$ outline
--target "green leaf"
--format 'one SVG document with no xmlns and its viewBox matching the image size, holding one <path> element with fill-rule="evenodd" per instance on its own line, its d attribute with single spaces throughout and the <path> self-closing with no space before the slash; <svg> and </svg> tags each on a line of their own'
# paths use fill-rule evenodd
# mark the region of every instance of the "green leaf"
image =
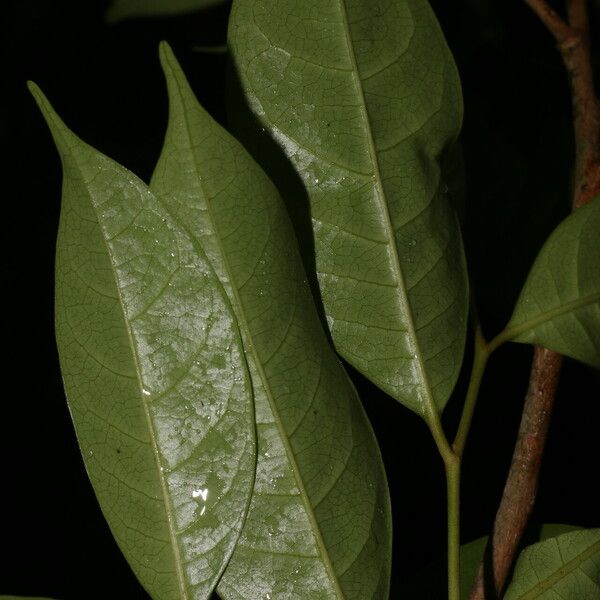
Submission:
<svg viewBox="0 0 600 600">
<path fill-rule="evenodd" d="M 483 558 L 488 536 L 483 537 L 461 546 L 460 562 L 461 566 L 461 598 L 467 600 L 480 565 Z M 558 524 L 546 524 L 541 527 L 538 535 L 534 538 L 541 541 L 568 532 L 579 530 L 577 526 Z"/>
<path fill-rule="evenodd" d="M 511 582 L 503 600 L 553 600 L 557 598 L 585 600 L 597 600 L 600 596 L 600 529 L 588 529 L 564 534 L 528 547 L 519 556 Z"/>
<path fill-rule="evenodd" d="M 45 597 L 34 597 L 24 596 L 4 595 L 0 595 L 0 600 L 52 600 L 52 599 Z"/>
<path fill-rule="evenodd" d="M 226 0 L 113 0 L 106 13 L 106 20 L 112 23 L 122 21 L 130 18 L 171 16 L 189 13 L 202 10 L 224 2 Z"/>
<path fill-rule="evenodd" d="M 391 541 L 389 500 L 384 470 L 374 436 L 353 388 L 323 331 L 305 276 L 289 218 L 275 188 L 244 148 L 214 121 L 197 102 L 169 47 L 161 44 L 161 61 L 168 85 L 170 101 L 170 120 L 164 147 L 150 187 L 205 250 L 228 293 L 237 316 L 254 385 L 258 441 L 257 473 L 251 507 L 238 545 L 217 589 L 223 599 L 292 598 L 387 599 L 390 573 Z"/>
<path fill-rule="evenodd" d="M 600 196 L 596 198 L 567 217 L 554 231 L 543 246 L 532 267 L 521 293 L 512 316 L 505 330 L 499 337 L 518 342 L 538 344 L 579 360 L 600 369 Z"/>
<path fill-rule="evenodd" d="M 209 596 L 235 547 L 248 508 L 253 485 L 256 455 L 252 390 L 237 325 L 228 298 L 204 254 L 136 176 L 78 139 L 61 121 L 37 87 L 30 87 L 51 129 L 63 162 L 63 199 L 56 257 L 56 333 L 65 388 L 83 457 L 102 510 L 121 549 L 143 585 L 155 599 L 201 599 Z"/>
<path fill-rule="evenodd" d="M 460 553 L 460 572 L 461 578 L 460 582 L 461 594 L 462 599 L 467 600 L 481 562 L 483 558 L 488 539 L 488 535 L 461 546 Z"/>
<path fill-rule="evenodd" d="M 414 577 L 408 580 L 401 589 L 401 597 L 412 598 L 443 598 L 447 590 L 446 584 L 447 576 L 446 570 L 447 562 L 444 557 L 419 570 Z M 461 593 L 460 597 L 464 600 L 468 600 L 471 589 L 483 558 L 488 536 L 485 536 L 460 546 L 460 583 Z M 558 524 L 544 524 L 539 532 L 533 539 L 538 540 L 544 540 L 568 532 L 579 530 L 577 526 Z"/>
<path fill-rule="evenodd" d="M 466 271 L 459 226 L 441 179 L 438 157 L 458 135 L 462 116 L 461 89 L 455 65 L 430 7 L 425 0 L 323 0 L 317 3 L 291 0 L 235 0 L 230 21 L 229 42 L 241 82 L 251 107 L 285 152 L 303 180 L 309 196 L 315 240 L 317 270 L 324 307 L 336 348 L 347 361 L 402 403 L 426 418 L 444 407 L 455 384 L 463 357 L 468 299 Z"/>
</svg>

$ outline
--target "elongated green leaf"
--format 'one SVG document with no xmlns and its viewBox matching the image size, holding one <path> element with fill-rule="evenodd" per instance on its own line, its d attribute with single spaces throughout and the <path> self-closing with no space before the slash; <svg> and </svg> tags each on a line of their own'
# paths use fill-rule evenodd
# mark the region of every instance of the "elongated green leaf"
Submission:
<svg viewBox="0 0 600 600">
<path fill-rule="evenodd" d="M 532 343 L 541 345 L 596 367 L 600 367 L 600 198 L 599 196 L 565 219 L 549 237 L 535 261 L 523 288 L 510 321 L 502 336 L 517 342 Z"/>
<path fill-rule="evenodd" d="M 512 581 L 505 595 L 505 600 L 553 600 L 557 598 L 584 600 L 597 600 L 600 596 L 600 528 L 567 533 L 530 546 L 522 552 L 517 562 Z"/>
<path fill-rule="evenodd" d="M 458 134 L 463 109 L 457 71 L 434 16 L 425 0 L 323 0 L 319 2 L 298 2 L 294 0 L 234 0 L 228 38 L 243 87 L 254 111 L 294 164 L 308 191 L 315 239 L 317 269 L 322 298 L 335 345 L 343 357 L 397 400 L 424 416 L 444 407 L 456 381 L 463 355 L 467 306 L 467 279 L 459 228 L 441 180 L 437 157 Z"/>
<path fill-rule="evenodd" d="M 170 16 L 189 13 L 201 10 L 225 2 L 225 0 L 113 0 L 106 14 L 107 21 L 112 22 L 118 22 L 129 18 L 144 17 L 155 17 Z"/>
<path fill-rule="evenodd" d="M 137 177 L 84 143 L 66 128 L 39 90 L 31 89 L 51 129 L 63 162 L 63 203 L 57 249 L 56 280 L 56 333 L 67 397 L 89 476 L 114 536 L 143 585 L 155 599 L 203 599 L 209 596 L 232 553 L 249 505 L 255 470 L 255 435 L 252 393 L 241 341 L 228 298 L 204 255 Z"/>
<path fill-rule="evenodd" d="M 251 507 L 238 545 L 217 590 L 224 599 L 292 598 L 387 599 L 391 549 L 389 501 L 384 471 L 378 449 L 364 412 L 341 365 L 328 344 L 307 285 L 292 230 L 285 209 L 272 184 L 240 144 L 212 120 L 198 104 L 168 46 L 161 45 L 161 59 L 171 97 L 169 126 L 163 151 L 150 187 L 202 245 L 227 289 L 238 318 L 254 386 L 258 440 L 257 474 Z"/>
</svg>

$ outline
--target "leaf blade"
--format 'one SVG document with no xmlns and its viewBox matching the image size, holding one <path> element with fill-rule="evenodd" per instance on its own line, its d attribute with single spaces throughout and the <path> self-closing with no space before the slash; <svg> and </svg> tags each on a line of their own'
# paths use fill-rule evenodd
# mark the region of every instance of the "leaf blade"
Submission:
<svg viewBox="0 0 600 600">
<path fill-rule="evenodd" d="M 326 341 L 305 277 L 288 218 L 278 195 L 269 180 L 236 140 L 218 126 L 198 104 L 171 52 L 164 42 L 161 46 L 161 60 L 169 88 L 170 116 L 165 145 L 151 184 L 158 197 L 192 228 L 227 288 L 240 322 L 255 390 L 259 450 L 254 495 L 242 537 L 217 590 L 223 598 L 292 597 L 309 594 L 315 598 L 384 598 L 389 584 L 390 518 L 385 476 L 373 434 L 346 375 Z M 365 575 L 359 576 L 360 565 L 353 564 L 363 552 L 365 556 Z M 360 487 L 359 509 L 352 503 Z M 342 533 L 347 545 L 339 544 Z"/>
<path fill-rule="evenodd" d="M 516 342 L 538 344 L 579 360 L 600 369 L 600 275 L 600 245 L 597 240 L 600 229 L 600 197 L 597 197 L 565 219 L 550 236 L 536 258 L 521 292 L 510 320 L 502 337 Z"/>
<path fill-rule="evenodd" d="M 4 595 L 0 595 L 0 600 L 53 600 L 47 597 L 36 597 L 24 596 Z"/>
<path fill-rule="evenodd" d="M 438 598 L 443 596 L 446 591 L 446 574 L 447 562 L 445 557 L 431 563 L 420 570 L 401 587 L 401 596 L 409 598 L 418 597 Z M 488 541 L 488 535 L 469 542 L 462 544 L 460 548 L 460 597 L 464 600 L 468 600 L 472 586 L 484 556 L 484 552 Z M 582 529 L 576 526 L 560 524 L 543 524 L 534 540 L 541 541 L 569 532 Z"/>
<path fill-rule="evenodd" d="M 506 600 L 533 600 L 539 598 L 553 598 L 557 596 L 568 598 L 579 598 L 584 600 L 596 598 L 600 592 L 600 529 L 588 529 L 564 534 L 530 546 L 521 553 L 517 561 L 513 578 L 505 595 Z"/>
<path fill-rule="evenodd" d="M 239 334 L 228 301 L 205 256 L 201 255 L 139 179 L 77 138 L 63 124 L 41 92 L 33 85 L 32 92 L 51 130 L 63 162 L 63 198 L 56 259 L 56 334 L 67 398 L 87 470 L 102 509 L 115 538 L 142 584 L 156 598 L 200 599 L 209 597 L 235 546 L 249 503 L 254 475 L 255 447 L 252 394 Z"/>
<path fill-rule="evenodd" d="M 403 3 L 329 0 L 315 5 L 306 3 L 236 0 L 230 21 L 229 41 L 243 88 L 256 115 L 277 141 L 304 181 L 311 207 L 319 283 L 324 306 L 336 348 L 344 358 L 396 399 L 424 417 L 444 408 L 460 370 L 466 329 L 467 295 L 466 269 L 457 220 L 446 198 L 436 157 L 458 134 L 462 113 L 460 86 L 455 67 L 428 3 L 417 0 Z"/>
<path fill-rule="evenodd" d="M 226 0 L 113 0 L 106 13 L 106 20 L 110 23 L 116 23 L 130 18 L 151 17 L 158 17 L 182 15 L 209 8 L 224 2 Z"/>
</svg>

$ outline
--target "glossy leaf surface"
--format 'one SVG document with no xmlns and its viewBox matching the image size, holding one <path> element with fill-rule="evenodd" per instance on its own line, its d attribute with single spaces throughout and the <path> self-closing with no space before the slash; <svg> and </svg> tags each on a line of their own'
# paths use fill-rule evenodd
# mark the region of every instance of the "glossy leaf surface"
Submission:
<svg viewBox="0 0 600 600">
<path fill-rule="evenodd" d="M 172 16 L 189 13 L 205 9 L 224 2 L 226 0 L 113 0 L 107 11 L 106 16 L 107 21 L 112 22 L 116 22 L 131 18 Z"/>
<path fill-rule="evenodd" d="M 564 534 L 528 547 L 520 555 L 517 561 L 512 581 L 504 597 L 505 600 L 553 600 L 557 598 L 584 600 L 597 600 L 600 596 L 600 529 L 588 529 Z"/>
<path fill-rule="evenodd" d="M 63 199 L 56 257 L 56 332 L 64 383 L 82 454 L 99 502 L 115 538 L 142 584 L 155 599 L 203 599 L 209 596 L 232 553 L 246 515 L 253 485 L 255 461 L 255 435 L 252 391 L 236 321 L 229 302 L 205 255 L 136 176 L 84 143 L 66 128 L 39 90 L 31 88 L 53 134 L 63 162 Z"/>
<path fill-rule="evenodd" d="M 442 182 L 437 157 L 458 134 L 462 116 L 461 91 L 455 65 L 430 7 L 425 0 L 327 0 L 304 2 L 293 0 L 235 0 L 230 21 L 229 42 L 242 85 L 254 112 L 280 145 L 303 180 L 310 199 L 318 275 L 323 303 L 335 345 L 342 356 L 388 393 L 423 417 L 443 408 L 455 384 L 462 361 L 467 313 L 467 279 L 459 226 Z"/>
<path fill-rule="evenodd" d="M 599 368 L 600 362 L 600 197 L 597 197 L 565 219 L 550 236 L 534 262 L 504 335 L 513 341 L 538 344 Z"/>
<path fill-rule="evenodd" d="M 332 599 L 386 599 L 389 583 L 391 544 L 389 501 L 384 471 L 375 439 L 354 390 L 326 338 L 304 274 L 294 235 L 282 202 L 270 181 L 241 145 L 226 132 L 198 104 L 168 45 L 161 45 L 161 59 L 170 95 L 170 120 L 164 147 L 150 187 L 205 250 L 225 286 L 238 317 L 254 386 L 258 440 L 257 474 L 251 507 L 238 545 L 217 589 L 223 599 L 291 598 Z"/>
</svg>

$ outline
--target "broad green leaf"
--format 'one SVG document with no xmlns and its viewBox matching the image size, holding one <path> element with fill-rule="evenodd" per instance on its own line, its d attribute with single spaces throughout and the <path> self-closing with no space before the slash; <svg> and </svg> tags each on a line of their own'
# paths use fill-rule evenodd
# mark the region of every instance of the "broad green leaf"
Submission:
<svg viewBox="0 0 600 600">
<path fill-rule="evenodd" d="M 203 599 L 209 596 L 235 547 L 250 501 L 256 460 L 253 395 L 235 317 L 226 294 L 204 254 L 136 176 L 84 143 L 66 128 L 37 87 L 31 89 L 50 127 L 63 161 L 63 199 L 56 257 L 56 332 L 65 389 L 86 466 L 102 509 L 116 539 L 140 581 L 155 599 Z"/>
<path fill-rule="evenodd" d="M 238 545 L 217 589 L 223 599 L 294 598 L 329 599 L 387 599 L 391 556 L 390 509 L 385 475 L 376 442 L 356 394 L 325 336 L 305 276 L 292 229 L 282 202 L 271 182 L 239 143 L 211 119 L 196 100 L 168 45 L 161 45 L 161 59 L 170 95 L 170 119 L 164 148 L 150 187 L 204 248 L 229 295 L 239 322 L 254 387 L 258 440 L 257 473 L 251 507 Z"/>
<path fill-rule="evenodd" d="M 500 337 L 518 342 L 538 344 L 599 368 L 600 362 L 600 197 L 597 197 L 564 220 L 549 237 L 536 259 L 528 276 L 508 325 Z"/>
<path fill-rule="evenodd" d="M 462 114 L 461 89 L 455 65 L 431 9 L 425 0 L 323 0 L 315 3 L 292 0 L 234 0 L 230 22 L 229 42 L 242 86 L 254 112 L 278 142 L 302 178 L 309 196 L 315 241 L 317 272 L 325 311 L 336 348 L 345 359 L 399 401 L 426 418 L 444 407 L 457 379 L 463 356 L 468 298 L 466 272 L 459 226 L 440 176 L 439 155 L 458 135 Z"/>
<path fill-rule="evenodd" d="M 600 529 L 588 529 L 564 534 L 530 546 L 521 553 L 515 567 L 513 578 L 503 600 L 551 600 L 558 599 L 597 600 L 600 596 Z"/>
<path fill-rule="evenodd" d="M 189 13 L 201 10 L 223 3 L 226 0 L 113 0 L 106 13 L 106 20 L 110 22 L 117 22 L 130 18 L 171 16 Z"/>
</svg>

